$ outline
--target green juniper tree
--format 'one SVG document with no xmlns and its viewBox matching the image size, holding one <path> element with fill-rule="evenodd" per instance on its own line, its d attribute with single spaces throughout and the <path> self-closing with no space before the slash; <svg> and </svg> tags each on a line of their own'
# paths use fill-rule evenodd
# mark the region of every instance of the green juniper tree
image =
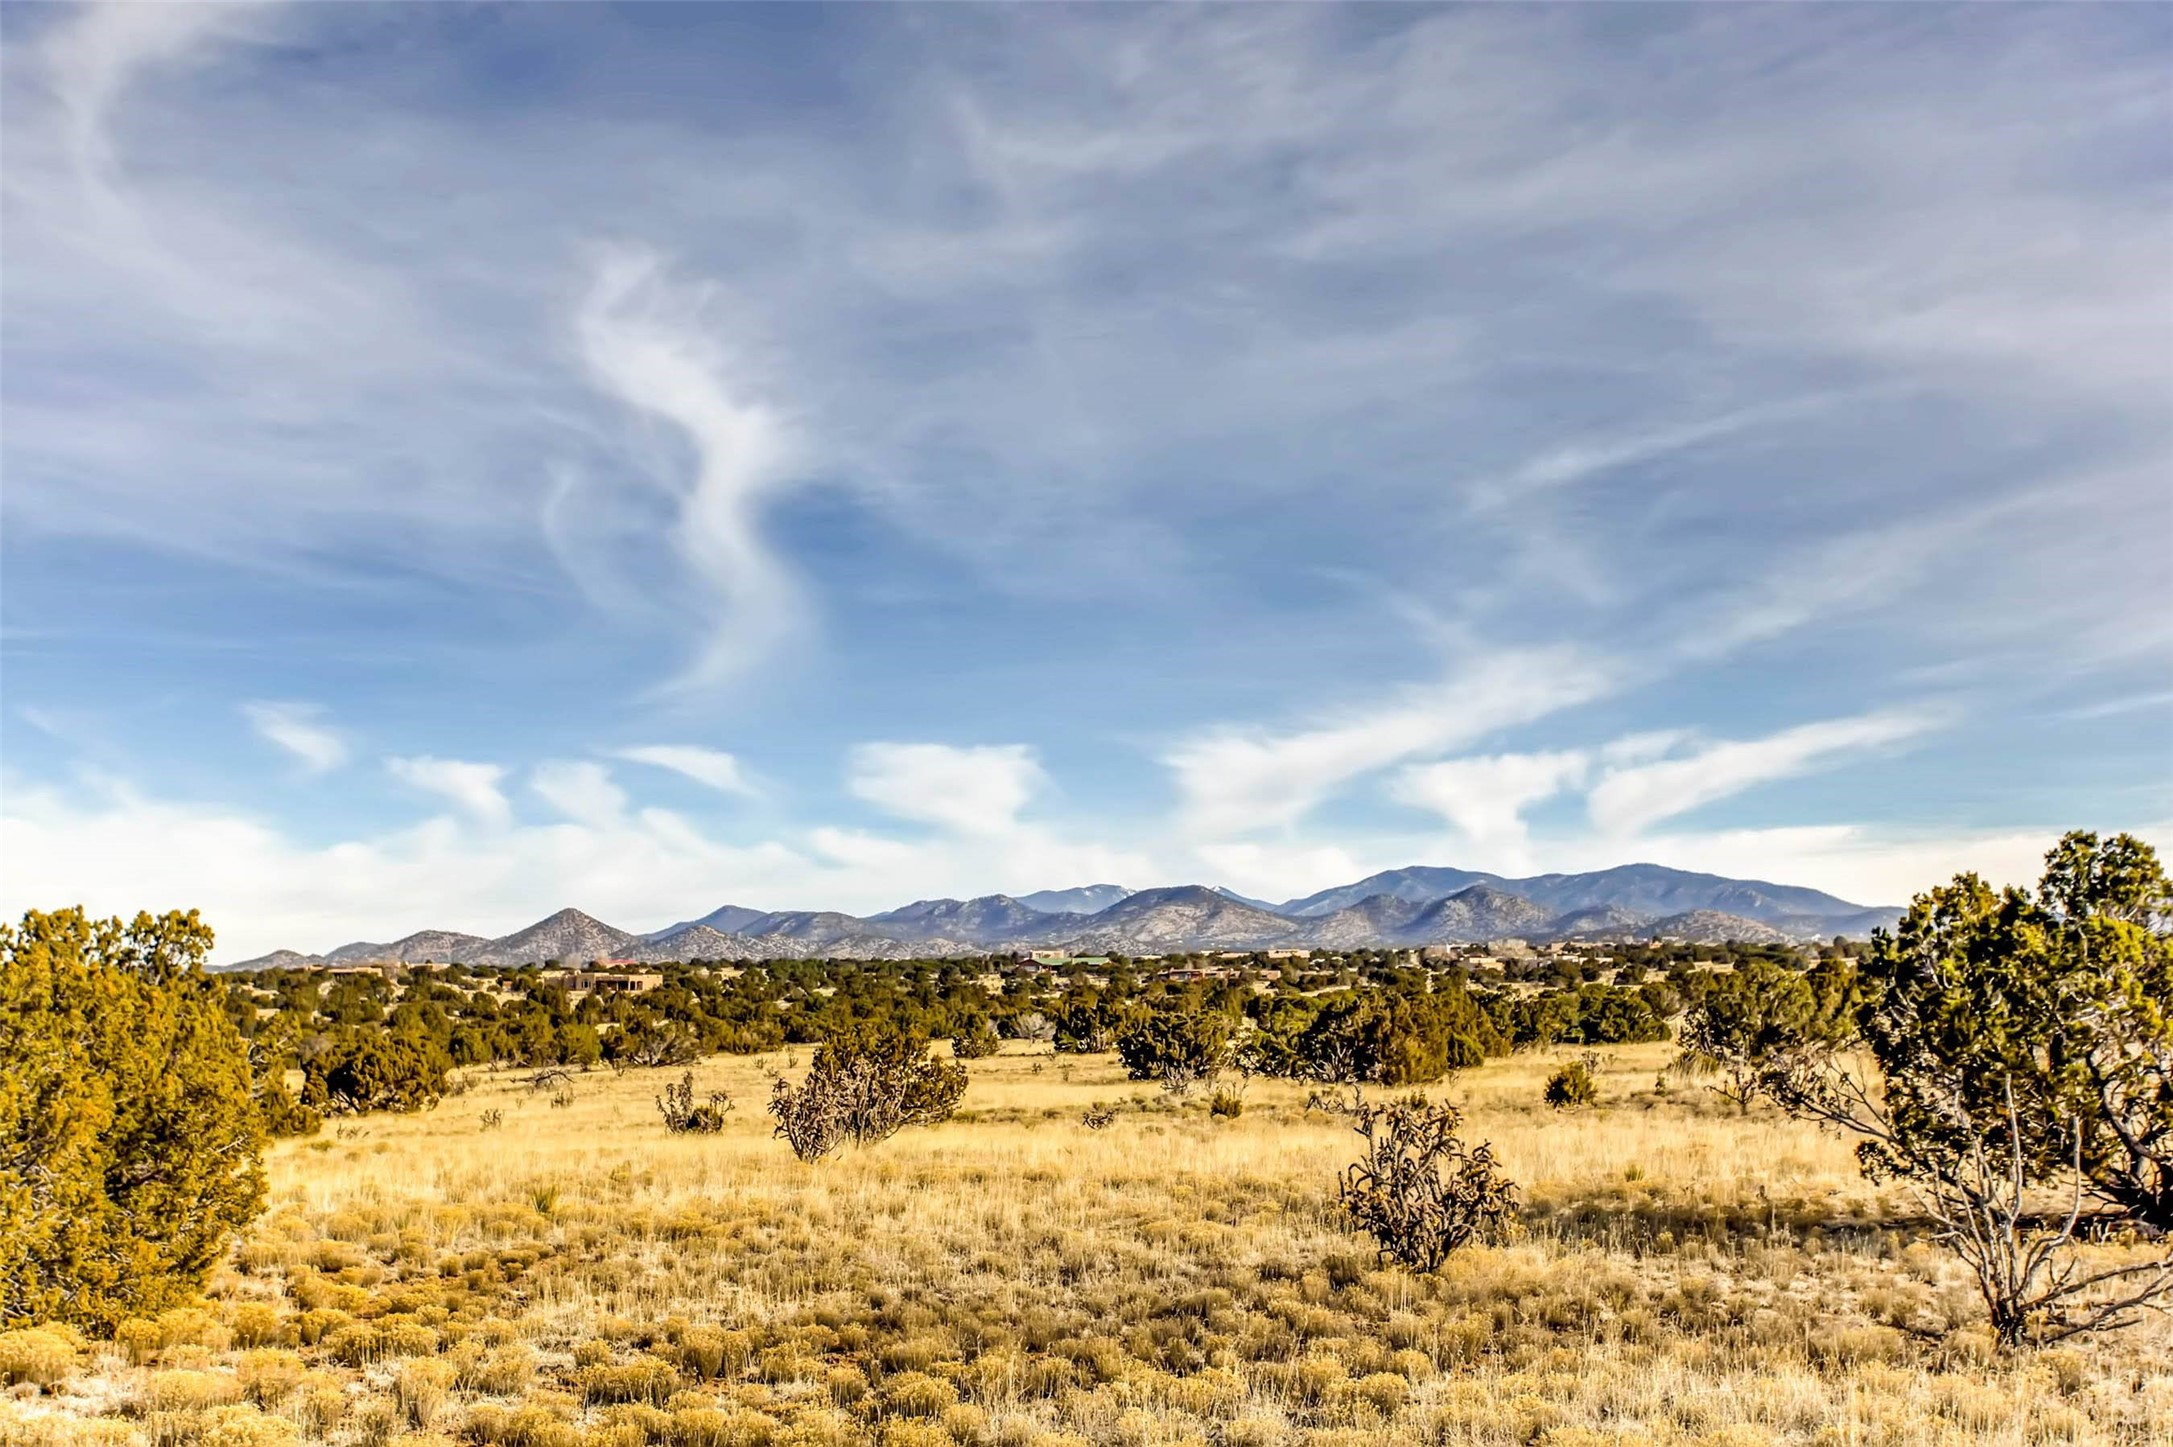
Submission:
<svg viewBox="0 0 2173 1447">
<path fill-rule="evenodd" d="M 1995 890 L 1973 874 L 1919 896 L 1894 933 L 1880 932 L 1855 969 L 1845 1027 L 1774 1050 L 1759 1086 L 1791 1110 L 1860 1134 L 1859 1158 L 1867 1174 L 1910 1186 L 1947 1241 L 1973 1270 L 2001 1341 L 2054 1340 L 2126 1321 L 2173 1289 L 2173 1258 L 2086 1269 L 2070 1249 L 2086 1203 L 2093 1197 L 2154 1231 L 2168 1225 L 2168 1168 L 2173 1156 L 2173 973 L 2169 973 L 2167 883 L 2153 850 L 2135 838 L 2072 833 L 2050 852 L 2039 890 Z M 1877 1064 L 1875 1074 L 1854 1068 L 1856 1050 Z"/>
<path fill-rule="evenodd" d="M 224 1006 L 224 991 L 202 971 L 213 936 L 194 912 L 93 921 L 81 909 L 26 913 L 18 926 L 0 925 L 0 1322 L 59 1318 L 106 1329 L 124 1316 L 160 1310 L 195 1292 L 231 1236 L 259 1210 L 265 1189 L 260 1160 L 264 1126 L 244 1042 Z"/>
</svg>

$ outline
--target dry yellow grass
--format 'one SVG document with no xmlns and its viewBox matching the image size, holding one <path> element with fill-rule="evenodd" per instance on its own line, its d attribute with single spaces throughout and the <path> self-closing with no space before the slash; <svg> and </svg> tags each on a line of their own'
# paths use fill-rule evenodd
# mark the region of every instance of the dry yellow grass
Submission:
<svg viewBox="0 0 2173 1447">
<path fill-rule="evenodd" d="M 1710 1443 L 2134 1443 L 2173 1440 L 2173 1333 L 2164 1321 L 2058 1352 L 1998 1358 L 1959 1272 L 1906 1226 L 1906 1204 L 1859 1181 L 1846 1143 L 1768 1112 L 1741 1118 L 1692 1087 L 1655 1091 L 1668 1046 L 1605 1051 L 1599 1109 L 1557 1114 L 1539 1102 L 1557 1055 L 1497 1061 L 1443 1088 L 1467 1110 L 1467 1134 L 1492 1140 L 1529 1201 L 1522 1240 L 1461 1254 L 1431 1278 L 1383 1268 L 1336 1217 L 1333 1180 L 1355 1145 L 1343 1120 L 1304 1109 L 1304 1087 L 1254 1081 L 1236 1121 L 1124 1081 L 1113 1059 L 1011 1052 L 972 1064 L 974 1082 L 958 1120 L 806 1166 L 768 1135 L 765 1074 L 788 1058 L 715 1058 L 695 1071 L 699 1089 L 727 1088 L 740 1104 L 720 1136 L 669 1136 L 651 1104 L 665 1072 L 579 1075 L 564 1108 L 505 1073 L 419 1117 L 372 1118 L 272 1153 L 273 1204 L 216 1283 L 211 1313 L 143 1324 L 59 1390 L 0 1417 L 0 1443 L 88 1440 L 485 1444 L 495 1447 L 722 1447 L 734 1443 Z M 1113 1126 L 1089 1132 L 1080 1114 L 1102 1101 L 1125 1102 Z"/>
</svg>

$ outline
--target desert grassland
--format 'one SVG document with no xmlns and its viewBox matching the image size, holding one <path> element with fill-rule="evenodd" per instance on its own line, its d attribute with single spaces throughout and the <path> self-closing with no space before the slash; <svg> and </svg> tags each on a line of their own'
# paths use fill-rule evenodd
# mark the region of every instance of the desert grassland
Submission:
<svg viewBox="0 0 2173 1447">
<path fill-rule="evenodd" d="M 727 1088 L 738 1104 L 720 1136 L 668 1135 L 651 1100 L 676 1071 L 575 1075 L 565 1104 L 503 1072 L 421 1116 L 373 1117 L 273 1148 L 271 1204 L 214 1284 L 208 1307 L 138 1324 L 57 1394 L 1 1408 L 0 1441 L 140 1440 L 153 1447 L 464 1440 L 488 1447 L 721 1447 L 733 1443 L 1837 1443 L 2173 1442 L 2173 1331 L 2165 1320 L 2053 1350 L 2002 1358 L 1962 1273 L 1910 1225 L 1907 1198 L 1860 1181 L 1847 1142 L 1768 1111 L 1744 1116 L 1687 1083 L 1655 1088 L 1671 1046 L 1601 1051 L 1602 1106 L 1563 1114 L 1539 1103 L 1544 1079 L 1568 1052 L 1496 1060 L 1435 1089 L 1466 1109 L 1466 1136 L 1491 1140 L 1528 1201 L 1519 1240 L 1458 1254 L 1435 1276 L 1388 1269 L 1337 1219 L 1334 1178 L 1356 1149 L 1346 1120 L 1306 1109 L 1307 1087 L 1255 1080 L 1234 1121 L 1123 1080 L 1114 1057 L 1061 1057 L 1015 1045 L 981 1062 L 956 1120 L 806 1166 L 768 1135 L 766 1072 L 806 1063 L 807 1051 L 709 1060 L 695 1070 L 698 1089 Z M 1078 1118 L 1095 1101 L 1128 1102 L 1111 1127 L 1089 1132 Z"/>
</svg>

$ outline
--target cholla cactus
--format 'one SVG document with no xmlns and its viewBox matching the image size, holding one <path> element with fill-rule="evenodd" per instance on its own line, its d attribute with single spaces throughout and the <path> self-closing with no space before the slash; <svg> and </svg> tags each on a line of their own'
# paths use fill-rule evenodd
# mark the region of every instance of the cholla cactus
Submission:
<svg viewBox="0 0 2173 1447">
<path fill-rule="evenodd" d="M 677 1086 L 667 1085 L 656 1102 L 667 1129 L 674 1133 L 716 1133 L 721 1131 L 733 1104 L 726 1091 L 712 1091 L 701 1105 L 695 1102 L 692 1070 L 685 1072 Z"/>
<path fill-rule="evenodd" d="M 925 1041 L 890 1026 L 845 1030 L 825 1043 L 817 1052 L 803 1081 L 796 1087 L 781 1076 L 774 1084 L 769 1110 L 776 1120 L 775 1134 L 785 1139 L 802 1161 L 818 1159 L 848 1139 L 863 1145 L 883 1141 L 909 1125 L 938 1123 L 951 1115 L 968 1082 L 965 1067 L 929 1056 Z"/>
<path fill-rule="evenodd" d="M 1467 1146 L 1455 1133 L 1461 1117 L 1453 1107 L 1416 1096 L 1398 1101 L 1358 1105 L 1352 1112 L 1366 1144 L 1365 1156 L 1342 1173 L 1339 1195 L 1343 1208 L 1355 1224 L 1375 1237 L 1382 1260 L 1393 1259 L 1412 1269 L 1434 1271 L 1451 1252 L 1473 1241 L 1495 1239 L 1505 1232 L 1516 1210 L 1516 1187 L 1500 1176 L 1490 1145 Z"/>
</svg>

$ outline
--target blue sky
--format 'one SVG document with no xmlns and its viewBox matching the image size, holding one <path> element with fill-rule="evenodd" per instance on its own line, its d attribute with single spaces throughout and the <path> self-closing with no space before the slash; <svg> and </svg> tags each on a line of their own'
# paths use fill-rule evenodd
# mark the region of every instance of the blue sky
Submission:
<svg viewBox="0 0 2173 1447">
<path fill-rule="evenodd" d="M 1413 861 L 1522 872 L 1650 859 L 1893 901 L 1964 866 L 2018 878 L 2063 827 L 2160 829 L 2173 808 L 2173 17 L 2160 7 L 373 7 L 7 6 L 0 486 L 4 906 L 204 907 L 228 956 L 441 926 L 499 933 L 566 903 L 644 929 L 725 903 L 877 909 L 923 895 L 1200 880 L 1278 898 Z"/>
</svg>

